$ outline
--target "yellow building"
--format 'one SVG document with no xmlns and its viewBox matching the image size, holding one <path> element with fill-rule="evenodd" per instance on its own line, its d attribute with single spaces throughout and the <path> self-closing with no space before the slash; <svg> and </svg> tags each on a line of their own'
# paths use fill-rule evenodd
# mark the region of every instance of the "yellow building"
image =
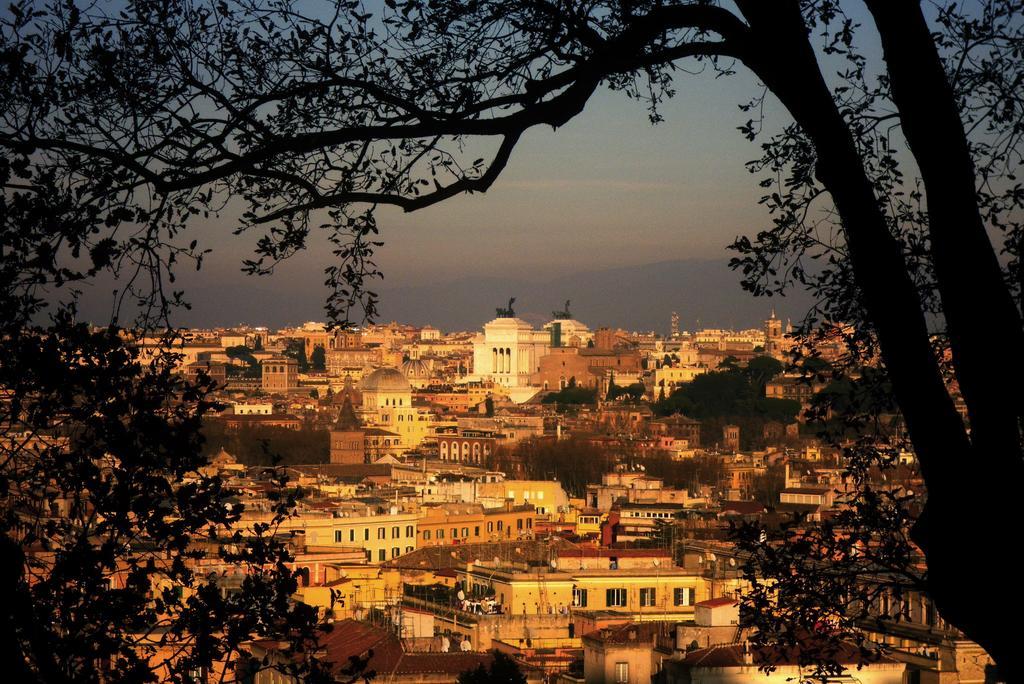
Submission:
<svg viewBox="0 0 1024 684">
<path fill-rule="evenodd" d="M 662 388 L 666 397 L 672 394 L 673 391 L 679 387 L 690 382 L 696 377 L 709 371 L 706 367 L 699 366 L 695 366 L 664 367 L 656 369 L 653 374 L 654 386 L 656 394 L 660 393 Z"/>
<path fill-rule="evenodd" d="M 302 587 L 292 596 L 298 601 L 318 608 L 322 617 L 331 617 L 337 620 L 348 618 L 359 619 L 372 608 L 383 608 L 399 604 L 402 596 L 402 579 L 399 570 L 372 565 L 337 564 L 328 569 L 329 580 L 322 586 Z"/>
<path fill-rule="evenodd" d="M 486 561 L 469 565 L 459 575 L 459 580 L 469 596 L 484 596 L 493 595 L 503 614 L 515 615 L 560 614 L 583 611 L 609 611 L 622 614 L 632 620 L 643 620 L 645 615 L 662 620 L 692 617 L 695 603 L 709 597 L 710 586 L 702 577 L 682 568 L 657 566 L 607 569 L 598 568 L 567 571 L 545 568 L 514 567 Z"/>
<path fill-rule="evenodd" d="M 621 569 L 597 569 L 576 571 L 571 574 L 575 583 L 574 606 L 578 610 L 626 612 L 633 619 L 642 620 L 645 613 L 650 617 L 657 615 L 659 620 L 692 615 L 695 603 L 709 598 L 710 587 L 703 578 L 685 569 L 673 566 L 665 567 L 652 565 L 648 567 Z"/>
<path fill-rule="evenodd" d="M 412 404 L 412 388 L 409 382 L 401 372 L 393 368 L 379 368 L 363 378 L 360 384 L 360 390 L 362 394 L 362 415 L 369 426 L 379 428 L 399 436 L 399 446 L 392 453 L 404 453 L 419 446 L 426 437 L 434 433 L 433 416 L 430 412 L 414 408 Z"/>
<path fill-rule="evenodd" d="M 497 482 L 480 483 L 478 495 L 481 499 L 511 500 L 515 504 L 529 504 L 536 508 L 538 514 L 543 515 L 568 510 L 569 498 L 559 482 L 554 480 L 504 480 Z"/>
<path fill-rule="evenodd" d="M 455 544 L 490 542 L 511 539 L 532 539 L 537 512 L 532 505 L 517 506 L 509 505 L 499 508 L 486 509 L 479 504 L 443 504 L 425 509 L 418 523 L 418 545 L 422 547 Z"/>
<path fill-rule="evenodd" d="M 307 512 L 282 524 L 282 530 L 302 530 L 305 534 L 306 544 L 309 549 L 356 548 L 362 549 L 368 563 L 380 563 L 413 551 L 417 545 L 417 525 L 420 517 L 419 513 L 401 511 L 393 507 L 389 509 L 380 509 L 372 507 L 362 507 L 337 511 L 337 515 L 314 512 Z"/>
<path fill-rule="evenodd" d="M 567 521 L 571 521 L 570 518 L 575 518 L 576 530 L 576 535 L 580 537 L 599 537 L 601 533 L 601 527 L 603 523 L 607 518 L 607 514 L 596 509 L 585 509 L 581 510 L 573 509 L 567 517 Z"/>
</svg>

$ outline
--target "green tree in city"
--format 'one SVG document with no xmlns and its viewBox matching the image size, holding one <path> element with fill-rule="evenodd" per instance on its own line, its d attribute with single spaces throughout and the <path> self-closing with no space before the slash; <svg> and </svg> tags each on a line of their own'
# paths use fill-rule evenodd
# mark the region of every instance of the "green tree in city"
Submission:
<svg viewBox="0 0 1024 684">
<path fill-rule="evenodd" d="M 319 346 L 315 346 L 309 360 L 309 366 L 314 371 L 322 372 L 326 370 L 326 353 L 324 347 L 317 345 Z"/>
</svg>

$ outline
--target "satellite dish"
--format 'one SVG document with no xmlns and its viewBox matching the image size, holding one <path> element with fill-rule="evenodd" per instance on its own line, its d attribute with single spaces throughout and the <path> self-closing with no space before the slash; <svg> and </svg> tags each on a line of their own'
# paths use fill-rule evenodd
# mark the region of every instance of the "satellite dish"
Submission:
<svg viewBox="0 0 1024 684">
<path fill-rule="evenodd" d="M 460 589 L 457 594 L 457 597 L 460 601 L 465 599 L 465 593 Z"/>
<path fill-rule="evenodd" d="M 442 637 L 441 648 L 442 652 L 449 652 L 450 648 L 450 640 L 446 637 Z"/>
<path fill-rule="evenodd" d="M 705 562 L 705 558 L 703 555 L 699 555 L 697 559 L 697 560 L 699 564 L 703 564 Z"/>
<path fill-rule="evenodd" d="M 552 559 L 549 564 L 553 569 L 557 568 L 557 561 L 554 559 Z"/>
<path fill-rule="evenodd" d="M 735 567 L 736 565 L 736 559 L 733 557 L 732 556 L 729 560 L 729 564 L 731 567 Z"/>
<path fill-rule="evenodd" d="M 653 559 L 652 563 L 654 567 L 656 567 L 660 566 L 660 560 L 658 559 Z"/>
<path fill-rule="evenodd" d="M 500 557 L 496 555 L 493 559 L 493 561 L 495 565 L 499 565 L 500 563 Z"/>
</svg>

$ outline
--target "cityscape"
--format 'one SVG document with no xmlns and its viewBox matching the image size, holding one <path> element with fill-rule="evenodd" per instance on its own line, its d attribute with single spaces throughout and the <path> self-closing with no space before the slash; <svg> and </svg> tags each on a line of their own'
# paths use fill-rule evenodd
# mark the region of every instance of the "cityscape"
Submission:
<svg viewBox="0 0 1024 684">
<path fill-rule="evenodd" d="M 1 684 L 1024 684 L 1024 660 L 1012 616 L 1024 614 L 1017 546 L 1024 461 L 1024 1 L 994 0 L 9 0 L 0 11 L 0 581 Z"/>
<path fill-rule="evenodd" d="M 213 378 L 220 409 L 207 419 L 208 471 L 225 480 L 245 502 L 242 524 L 264 520 L 274 504 L 264 497 L 267 467 L 278 466 L 303 493 L 294 515 L 277 528 L 292 550 L 290 566 L 299 580 L 293 599 L 312 606 L 336 626 L 323 643 L 329 661 L 345 663 L 374 645 L 370 668 L 391 671 L 390 681 L 451 681 L 501 652 L 514 660 L 529 681 L 588 682 L 693 681 L 714 675 L 730 682 L 760 681 L 759 664 L 773 662 L 773 677 L 806 677 L 808 666 L 792 653 L 755 654 L 740 619 L 749 552 L 735 537 L 737 523 L 766 529 L 791 513 L 807 521 L 827 520 L 852 503 L 857 489 L 844 467 L 844 450 L 815 435 L 803 416 L 833 384 L 789 367 L 795 344 L 792 324 L 770 312 L 760 329 L 680 331 L 678 313 L 670 313 L 664 333 L 592 328 L 574 318 L 568 301 L 539 329 L 516 316 L 514 298 L 478 331 L 451 331 L 393 323 L 341 330 L 316 322 L 275 330 L 254 326 L 185 330 L 175 351 L 178 373 Z M 887 647 L 884 656 L 872 657 L 845 643 L 841 662 L 869 681 L 900 682 L 907 672 L 982 681 L 991 662 L 983 650 L 941 619 L 927 595 L 909 588 L 877 596 L 856 622 L 865 637 Z M 914 454 L 902 449 L 897 428 L 891 443 L 898 466 L 873 484 L 906 491 L 923 485 Z M 842 359 L 842 343 L 818 346 L 820 364 Z M 284 657 L 270 644 L 257 644 L 255 658 Z M 686 394 L 705 380 L 707 393 Z"/>
</svg>

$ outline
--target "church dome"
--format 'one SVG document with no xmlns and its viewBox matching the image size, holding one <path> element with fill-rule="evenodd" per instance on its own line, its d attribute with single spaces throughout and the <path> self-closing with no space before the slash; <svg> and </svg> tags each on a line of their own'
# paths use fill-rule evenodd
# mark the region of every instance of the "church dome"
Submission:
<svg viewBox="0 0 1024 684">
<path fill-rule="evenodd" d="M 361 390 L 364 392 L 406 392 L 411 391 L 411 385 L 403 374 L 398 370 L 394 368 L 381 368 L 376 370 L 364 377 L 361 383 Z"/>
<path fill-rule="evenodd" d="M 431 374 L 428 365 L 420 359 L 412 359 L 402 363 L 401 371 L 404 376 L 409 379 L 429 379 Z"/>
</svg>

